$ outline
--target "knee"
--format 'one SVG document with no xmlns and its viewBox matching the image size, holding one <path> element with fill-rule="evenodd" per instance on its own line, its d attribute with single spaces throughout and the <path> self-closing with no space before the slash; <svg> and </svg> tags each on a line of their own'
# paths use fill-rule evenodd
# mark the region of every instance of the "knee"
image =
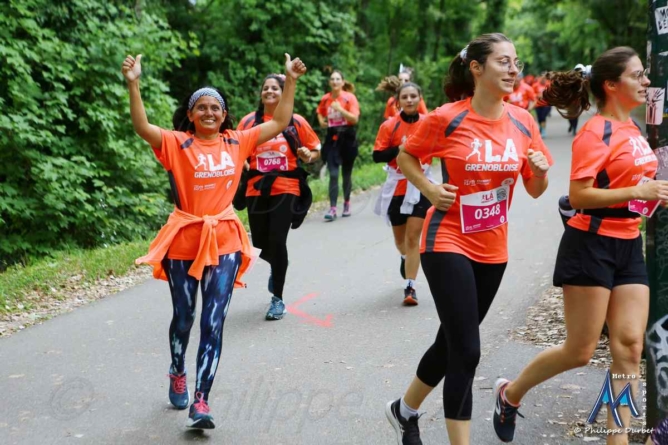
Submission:
<svg viewBox="0 0 668 445">
<path fill-rule="evenodd" d="M 419 249 L 419 243 L 420 239 L 419 234 L 416 235 L 410 234 L 406 236 L 406 248 L 409 250 Z"/>
<path fill-rule="evenodd" d="M 469 374 L 474 374 L 481 357 L 480 347 L 468 347 L 466 348 L 462 348 L 452 352 L 455 353 L 449 357 L 449 364 L 454 365 L 451 370 Z"/>
<path fill-rule="evenodd" d="M 615 338 L 611 338 L 610 343 L 610 347 L 613 361 L 626 363 L 636 365 L 640 363 L 643 349 L 643 340 L 642 336 L 622 335 L 621 337 Z"/>
<path fill-rule="evenodd" d="M 564 351 L 566 354 L 566 359 L 569 360 L 573 368 L 586 366 L 589 362 L 595 351 L 597 343 L 576 345 L 571 345 L 567 342 L 564 347 Z"/>
<path fill-rule="evenodd" d="M 175 328 L 177 332 L 184 333 L 189 333 L 194 323 L 194 317 L 189 314 L 183 316 L 179 316 L 175 318 Z"/>
</svg>

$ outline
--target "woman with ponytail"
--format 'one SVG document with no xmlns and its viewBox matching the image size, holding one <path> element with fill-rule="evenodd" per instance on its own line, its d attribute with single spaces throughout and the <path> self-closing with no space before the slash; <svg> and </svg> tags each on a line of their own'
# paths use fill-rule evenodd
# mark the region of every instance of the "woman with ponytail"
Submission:
<svg viewBox="0 0 668 445">
<path fill-rule="evenodd" d="M 398 165 L 404 175 L 433 205 L 427 213 L 421 236 L 421 262 L 441 323 L 434 342 L 421 359 L 415 377 L 403 397 L 387 404 L 385 414 L 397 433 L 397 442 L 406 445 L 419 445 L 418 409 L 430 392 L 444 379 L 443 404 L 449 440 L 452 445 L 469 445 L 472 407 L 472 385 L 481 352 L 479 327 L 491 305 L 499 287 L 508 261 L 507 242 L 509 209 L 516 183 L 521 180 L 530 196 L 537 199 L 548 187 L 547 173 L 552 161 L 535 121 L 528 111 L 504 102 L 503 97 L 512 93 L 515 80 L 523 68 L 512 42 L 501 33 L 481 35 L 469 43 L 451 62 L 445 88 L 451 101 L 428 114 L 404 144 L 398 157 Z M 433 184 L 423 173 L 421 164 L 433 157 L 441 158 L 443 184 Z"/>
<path fill-rule="evenodd" d="M 358 145 L 356 135 L 356 127 L 360 114 L 359 104 L 354 93 L 355 89 L 353 84 L 345 80 L 341 72 L 335 69 L 330 76 L 329 82 L 331 91 L 323 96 L 317 109 L 317 114 L 320 126 L 327 129 L 326 139 L 322 149 L 322 160 L 327 163 L 330 177 L 329 186 L 330 209 L 324 216 L 325 221 L 334 221 L 337 217 L 337 205 L 339 190 L 339 168 L 341 168 L 343 179 L 344 204 L 342 216 L 347 217 L 351 216 L 350 199 L 352 188 L 352 173 L 355 160 L 358 154 Z"/>
<path fill-rule="evenodd" d="M 243 225 L 232 208 L 232 201 L 239 182 L 244 161 L 256 147 L 275 137 L 289 124 L 292 113 L 296 81 L 307 69 L 299 59 L 292 60 L 286 53 L 286 80 L 284 92 L 272 119 L 246 131 L 233 131 L 227 101 L 219 91 L 210 87 L 201 88 L 189 95 L 174 116 L 174 132 L 149 123 L 140 93 L 141 55 L 127 57 L 122 64 L 122 71 L 129 88 L 131 118 L 136 133 L 150 145 L 159 161 L 168 172 L 175 208 L 168 220 L 151 244 L 147 255 L 136 260 L 137 264 L 147 263 L 153 266 L 153 276 L 169 282 L 173 311 L 169 334 L 171 355 L 169 400 L 178 409 L 187 409 L 191 399 L 187 384 L 185 358 L 191 328 L 194 322 L 198 287 L 202 288 L 202 309 L 194 401 L 191 405 L 186 427 L 211 430 L 215 425 L 207 402 L 221 357 L 223 328 L 234 287 L 244 287 L 241 279 L 251 263 L 249 240 Z"/>
<path fill-rule="evenodd" d="M 398 75 L 399 76 L 389 76 L 383 79 L 376 88 L 376 91 L 384 91 L 391 94 L 387 102 L 384 114 L 384 119 L 389 119 L 399 114 L 401 110 L 396 96 L 399 89 L 402 85 L 412 81 L 412 69 L 407 67 L 402 66 Z M 422 96 L 420 99 L 417 110 L 418 114 L 427 114 L 428 110 Z"/>
<path fill-rule="evenodd" d="M 320 154 L 320 141 L 308 122 L 298 114 L 293 114 L 288 127 L 276 136 L 263 144 L 257 145 L 252 152 L 249 161 L 250 168 L 246 194 L 249 224 L 251 229 L 253 245 L 262 250 L 260 257 L 271 265 L 271 273 L 268 283 L 268 290 L 272 295 L 270 305 L 265 317 L 268 320 L 280 320 L 286 312 L 283 295 L 288 263 L 287 239 L 290 228 L 297 228 L 305 216 L 308 205 L 298 205 L 305 198 L 310 199 L 311 195 L 306 182 L 307 173 L 301 168 L 301 163 L 311 163 L 318 159 Z M 248 130 L 272 119 L 281 100 L 285 84 L 285 76 L 271 73 L 263 81 L 260 93 L 261 97 L 258 109 L 244 117 L 239 124 L 237 130 Z"/>
<path fill-rule="evenodd" d="M 564 313 L 567 335 L 564 344 L 543 351 L 525 367 L 516 380 L 499 379 L 495 384 L 496 406 L 493 424 L 498 437 L 506 443 L 513 440 L 517 411 L 523 398 L 529 390 L 563 372 L 587 365 L 597 346 L 603 327 L 607 322 L 612 360 L 610 372 L 622 377 L 611 380 L 613 393 L 618 395 L 628 383 L 637 395 L 640 363 L 649 308 L 648 277 L 643 255 L 643 243 L 639 228 L 641 214 L 650 215 L 660 202 L 668 200 L 668 181 L 654 180 L 658 163 L 649 145 L 630 116 L 634 109 L 645 104 L 649 81 L 638 54 L 630 47 L 618 47 L 604 52 L 589 68 L 580 64 L 577 70 L 550 73 L 551 86 L 544 92 L 543 98 L 566 118 L 574 118 L 590 108 L 590 93 L 596 100 L 597 114 L 588 121 L 573 140 L 569 196 L 570 204 L 579 211 L 568 220 L 558 251 L 552 284 L 563 288 Z M 608 404 L 608 429 L 618 432 L 607 436 L 607 444 L 628 444 L 628 435 L 624 431 L 635 408 L 632 404 L 612 410 Z"/>
</svg>

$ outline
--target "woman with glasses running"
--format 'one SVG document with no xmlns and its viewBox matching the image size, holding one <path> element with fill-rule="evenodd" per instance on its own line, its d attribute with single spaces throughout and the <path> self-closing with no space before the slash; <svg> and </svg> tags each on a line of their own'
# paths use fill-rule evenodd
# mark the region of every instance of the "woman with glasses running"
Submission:
<svg viewBox="0 0 668 445">
<path fill-rule="evenodd" d="M 452 445 L 469 445 L 472 407 L 472 385 L 481 352 L 479 325 L 484 318 L 498 290 L 508 261 L 507 238 L 509 211 L 515 185 L 521 179 L 529 195 L 536 199 L 548 188 L 547 171 L 553 161 L 541 138 L 538 126 L 528 111 L 504 102 L 503 97 L 512 93 L 515 80 L 523 68 L 512 42 L 501 33 L 483 35 L 475 39 L 451 62 L 445 88 L 446 95 L 453 101 L 430 113 L 405 143 L 398 159 L 398 164 L 404 174 L 433 204 L 426 216 L 421 237 L 421 261 L 441 323 L 434 342 L 421 359 L 416 375 L 403 397 L 387 404 L 386 416 L 397 432 L 397 444 L 420 445 L 417 410 L 432 390 L 444 379 L 443 404 L 449 440 Z M 441 158 L 443 184 L 434 184 L 422 173 L 421 162 L 432 157 Z"/>
<path fill-rule="evenodd" d="M 590 93 L 595 97 L 598 113 L 585 124 L 573 141 L 569 196 L 570 203 L 579 212 L 569 219 L 558 250 L 552 284 L 563 288 L 565 322 L 567 334 L 565 343 L 542 352 L 524 368 L 514 382 L 500 378 L 495 385 L 496 404 L 493 422 L 496 433 L 503 442 L 510 442 L 514 439 L 515 422 L 520 403 L 529 390 L 563 372 L 587 365 L 597 346 L 603 327 L 607 322 L 612 363 L 609 372 L 623 377 L 638 376 L 649 307 L 649 287 L 639 226 L 642 214 L 650 215 L 659 202 L 668 200 L 668 181 L 653 180 L 659 163 L 649 145 L 629 115 L 634 109 L 645 104 L 649 82 L 638 54 L 630 47 L 617 47 L 602 54 L 589 69 L 550 73 L 552 84 L 543 97 L 569 118 L 577 116 L 590 107 Z M 632 407 L 621 406 L 608 412 L 608 429 L 624 431 L 618 425 L 629 426 Z M 621 378 L 612 380 L 613 393 L 619 394 L 624 386 L 630 382 L 633 392 L 637 391 L 638 379 Z M 628 434 L 623 432 L 607 436 L 607 444 L 628 444 Z"/>
</svg>

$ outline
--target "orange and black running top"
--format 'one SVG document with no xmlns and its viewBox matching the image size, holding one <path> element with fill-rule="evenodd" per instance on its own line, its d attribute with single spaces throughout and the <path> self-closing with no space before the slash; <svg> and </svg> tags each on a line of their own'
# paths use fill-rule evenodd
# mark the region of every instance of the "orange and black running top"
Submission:
<svg viewBox="0 0 668 445">
<path fill-rule="evenodd" d="M 388 119 L 398 115 L 401 111 L 398 106 L 395 96 L 391 96 L 388 100 L 386 106 L 384 114 L 384 119 Z M 429 112 L 423 98 L 420 98 L 420 103 L 419 101 L 417 112 L 420 114 L 426 114 Z"/>
<path fill-rule="evenodd" d="M 533 177 L 527 157 L 528 150 L 542 151 L 552 165 L 552 157 L 543 142 L 535 120 L 526 110 L 506 103 L 501 117 L 496 120 L 490 120 L 475 114 L 470 98 L 444 105 L 428 114 L 404 145 L 406 152 L 422 160 L 432 157 L 440 158 L 444 182 L 458 187 L 456 200 L 447 212 L 442 212 L 433 207 L 428 211 L 421 239 L 421 252 L 449 252 L 462 254 L 475 261 L 483 263 L 503 263 L 508 261 L 507 244 L 507 232 L 508 212 L 513 195 L 514 188 L 520 176 L 526 181 Z"/>
<path fill-rule="evenodd" d="M 658 161 L 649 145 L 632 119 L 625 122 L 609 120 L 597 114 L 586 123 L 575 138 L 572 146 L 571 181 L 594 180 L 594 187 L 604 189 L 612 189 L 636 186 L 643 177 L 654 179 L 658 165 Z M 567 222 L 574 228 L 620 239 L 633 239 L 638 237 L 640 218 L 618 218 L 600 217 L 578 213 Z M 628 209 L 628 202 L 609 207 L 613 209 Z"/>
<path fill-rule="evenodd" d="M 168 173 L 176 207 L 189 214 L 201 217 L 208 215 L 217 215 L 230 206 L 238 186 L 245 159 L 249 157 L 257 142 L 260 132 L 259 126 L 246 131 L 226 131 L 213 140 L 199 139 L 189 132 L 184 132 L 161 130 L 162 142 L 160 147 L 152 147 L 156 157 Z M 168 259 L 188 260 L 195 259 L 199 250 L 202 224 L 193 224 L 181 229 L 169 247 Z M 241 250 L 242 244 L 234 221 L 221 221 L 215 228 L 218 245 L 218 255 L 231 253 Z"/>
<path fill-rule="evenodd" d="M 426 117 L 424 114 L 418 114 L 415 119 L 410 122 L 402 118 L 401 113 L 387 120 L 380 126 L 374 146 L 373 151 L 384 151 L 391 148 L 401 146 L 407 139 L 419 126 L 419 122 Z M 407 180 L 403 179 L 398 181 L 394 196 L 405 196 L 407 188 Z M 395 158 L 387 163 L 392 168 L 401 173 Z M 428 163 L 431 164 L 431 159 L 428 159 Z"/>
<path fill-rule="evenodd" d="M 279 133 L 276 137 L 255 148 L 250 157 L 249 163 L 252 170 L 257 170 L 261 173 L 268 173 L 274 170 L 285 171 L 292 171 L 298 168 L 298 158 L 293 152 L 283 134 Z M 301 115 L 293 114 L 293 122 L 302 146 L 312 151 L 320 150 L 321 145 L 319 139 L 307 121 Z M 300 195 L 298 179 L 277 176 L 272 186 L 271 196 L 286 194 Z M 255 124 L 256 112 L 247 114 L 240 122 L 236 130 L 246 130 L 252 128 Z M 246 196 L 261 196 L 261 191 L 255 189 L 254 184 L 263 177 L 257 176 L 248 180 Z M 263 119 L 264 123 L 271 120 L 272 116 L 264 114 Z"/>
<path fill-rule="evenodd" d="M 356 96 L 349 92 L 341 91 L 335 100 L 330 93 L 325 94 L 322 98 L 317 109 L 317 113 L 322 116 L 327 118 L 328 123 L 328 127 L 347 126 L 352 124 L 348 123 L 340 112 L 339 112 L 330 106 L 335 101 L 339 102 L 343 109 L 356 116 L 359 117 L 360 113 L 359 105 Z"/>
</svg>

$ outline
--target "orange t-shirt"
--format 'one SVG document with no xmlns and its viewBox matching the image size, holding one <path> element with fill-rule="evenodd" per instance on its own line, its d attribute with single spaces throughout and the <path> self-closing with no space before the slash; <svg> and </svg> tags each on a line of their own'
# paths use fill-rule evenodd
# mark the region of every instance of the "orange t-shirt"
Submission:
<svg viewBox="0 0 668 445">
<path fill-rule="evenodd" d="M 228 130 L 212 140 L 197 139 L 192 133 L 162 130 L 162 147 L 153 147 L 154 153 L 169 175 L 178 208 L 187 213 L 200 217 L 219 214 L 231 204 L 239 183 L 244 161 L 256 145 L 260 132 L 260 128 L 256 127 L 250 130 L 241 132 Z M 202 224 L 193 224 L 182 229 L 175 237 L 169 249 L 168 259 L 191 260 L 196 258 L 199 247 Z M 234 221 L 222 221 L 215 226 L 219 256 L 241 250 L 242 244 Z"/>
<path fill-rule="evenodd" d="M 529 112 L 516 106 L 505 104 L 502 116 L 496 120 L 489 120 L 475 114 L 470 98 L 441 106 L 429 114 L 403 146 L 406 152 L 422 160 L 431 157 L 441 158 L 444 181 L 458 187 L 456 200 L 446 213 L 431 207 L 427 214 L 421 238 L 421 252 L 449 252 L 462 254 L 475 261 L 483 263 L 503 263 L 508 261 L 507 244 L 507 211 L 512 201 L 514 187 L 520 175 L 525 181 L 534 176 L 528 164 L 527 152 L 530 148 L 544 153 L 551 166 L 552 158 L 541 138 L 538 126 Z M 495 220 L 497 225 L 480 229 L 480 225 L 491 224 Z M 479 201 L 477 207 L 473 201 Z"/>
<path fill-rule="evenodd" d="M 535 82 L 532 86 L 534 92 L 537 99 L 536 107 L 542 107 L 549 106 L 549 104 L 542 99 L 542 95 L 544 91 L 548 88 L 550 82 L 546 82 L 544 85 L 539 82 Z"/>
<path fill-rule="evenodd" d="M 536 102 L 536 95 L 533 89 L 528 85 L 522 81 L 516 89 L 508 96 L 504 99 L 509 103 L 524 109 L 528 109 L 529 105 L 529 102 Z"/>
<path fill-rule="evenodd" d="M 382 151 L 392 147 L 397 147 L 403 144 L 406 140 L 418 127 L 420 122 L 425 118 L 425 114 L 419 114 L 416 122 L 409 123 L 403 120 L 399 114 L 381 124 L 373 149 L 375 151 Z M 398 181 L 394 196 L 405 196 L 407 188 L 407 180 L 403 179 Z M 387 164 L 401 173 L 395 158 Z M 431 164 L 431 158 L 427 162 Z"/>
<path fill-rule="evenodd" d="M 658 165 L 658 161 L 652 150 L 638 128 L 631 119 L 626 122 L 608 120 L 599 115 L 595 115 L 583 127 L 573 141 L 572 150 L 571 181 L 594 179 L 594 187 L 614 189 L 635 186 L 643 176 L 654 179 Z M 596 218 L 595 224 L 600 221 L 600 226 L 596 232 L 601 235 L 623 239 L 636 239 L 639 235 L 639 225 L 641 218 L 605 218 L 601 219 L 578 213 L 567 222 L 572 227 L 585 231 L 589 231 L 592 218 Z M 628 208 L 628 202 L 611 206 L 609 208 Z"/>
<path fill-rule="evenodd" d="M 388 119 L 398 115 L 400 111 L 397 104 L 395 96 L 391 96 L 388 100 L 386 106 L 384 114 L 384 119 Z M 417 112 L 420 114 L 425 114 L 425 115 L 429 112 L 423 98 L 420 98 L 420 101 L 418 105 Z"/>
<path fill-rule="evenodd" d="M 347 122 L 341 113 L 331 108 L 331 105 L 335 100 L 340 103 L 343 109 L 359 118 L 360 112 L 359 105 L 356 96 L 353 94 L 345 91 L 341 91 L 336 99 L 334 99 L 330 93 L 325 94 L 322 98 L 317 109 L 318 114 L 327 118 L 328 123 L 328 127 L 352 125 Z"/>
<path fill-rule="evenodd" d="M 298 166 L 298 159 L 290 148 L 283 134 L 279 133 L 276 137 L 255 148 L 251 154 L 249 163 L 251 169 L 266 173 L 273 170 L 288 171 L 295 170 Z M 302 145 L 312 151 L 319 150 L 321 145 L 319 139 L 309 124 L 301 115 L 293 114 L 293 120 Z M 294 178 L 287 178 L 278 176 L 273 184 L 271 192 L 271 196 L 286 194 L 300 195 L 299 180 Z M 246 130 L 253 127 L 255 120 L 255 112 L 245 116 L 238 125 L 237 130 Z M 248 180 L 246 196 L 261 196 L 261 191 L 255 189 L 253 185 L 260 180 L 261 175 Z M 263 115 L 263 122 L 271 120 L 273 116 Z"/>
</svg>

